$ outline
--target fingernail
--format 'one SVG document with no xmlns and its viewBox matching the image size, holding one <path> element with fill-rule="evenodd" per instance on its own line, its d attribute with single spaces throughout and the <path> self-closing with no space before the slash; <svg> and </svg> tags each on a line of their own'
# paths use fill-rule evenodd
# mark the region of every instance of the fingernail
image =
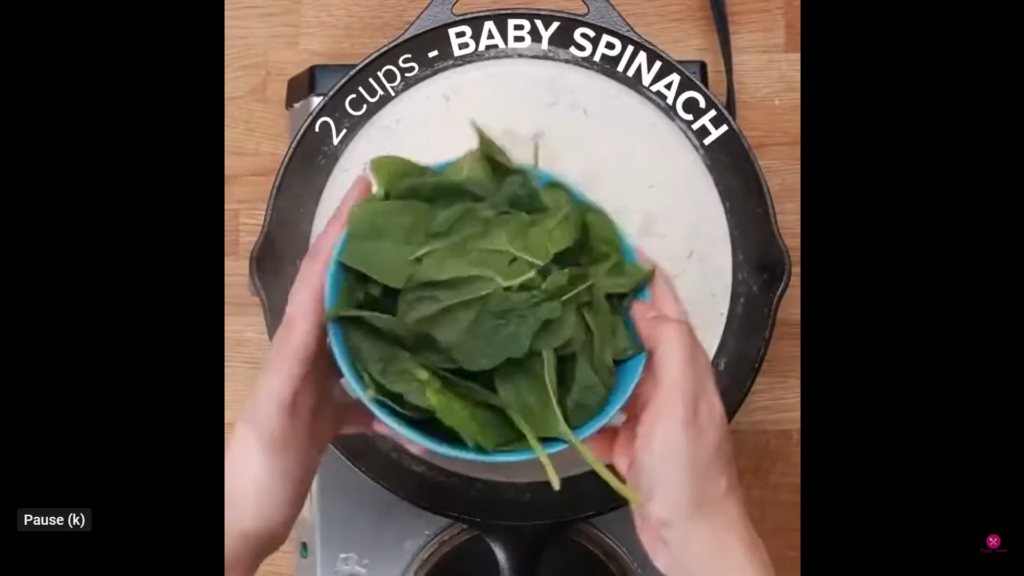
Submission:
<svg viewBox="0 0 1024 576">
<path fill-rule="evenodd" d="M 627 416 L 624 412 L 620 411 L 613 415 L 609 420 L 607 426 L 616 428 L 621 427 L 625 423 Z"/>
</svg>

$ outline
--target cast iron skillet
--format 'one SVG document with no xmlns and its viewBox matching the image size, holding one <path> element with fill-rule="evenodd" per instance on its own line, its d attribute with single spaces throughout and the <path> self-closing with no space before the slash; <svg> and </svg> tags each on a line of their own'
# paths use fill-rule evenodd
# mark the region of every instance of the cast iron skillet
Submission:
<svg viewBox="0 0 1024 576">
<path fill-rule="evenodd" d="M 253 249 L 249 266 L 253 287 L 262 304 L 269 335 L 273 336 L 282 318 L 289 290 L 308 246 L 315 211 L 328 178 L 351 138 L 390 100 L 385 96 L 372 103 L 358 116 L 346 111 L 345 98 L 389 64 L 400 70 L 401 63 L 416 62 L 419 72 L 403 81 L 395 93 L 413 88 L 420 82 L 452 67 L 498 58 L 521 57 L 565 60 L 565 50 L 574 44 L 573 31 L 582 24 L 595 32 L 594 45 L 603 33 L 642 50 L 661 63 L 659 77 L 672 70 L 681 76 L 678 93 L 692 90 L 702 95 L 708 109 L 716 110 L 716 122 L 725 122 L 731 128 L 706 148 L 701 142 L 708 133 L 693 131 L 666 102 L 640 83 L 641 73 L 629 78 L 614 69 L 619 58 L 567 60 L 616 80 L 647 98 L 687 135 L 700 152 L 723 201 L 732 245 L 732 294 L 723 336 L 713 359 L 722 398 L 730 420 L 734 417 L 758 374 L 772 334 L 778 306 L 790 280 L 790 257 L 779 232 L 768 188 L 755 157 L 735 123 L 731 54 L 724 0 L 710 0 L 726 68 L 728 94 L 726 109 L 667 55 L 641 38 L 606 0 L 585 0 L 589 13 L 582 16 L 547 10 L 497 10 L 456 17 L 452 12 L 454 0 L 433 0 L 403 35 L 362 62 L 326 96 L 296 135 L 277 174 L 260 236 Z M 433 513 L 474 526 L 489 539 L 506 576 L 531 575 L 553 531 L 572 522 L 607 513 L 626 504 L 593 472 L 566 478 L 560 491 L 555 493 L 546 482 L 501 483 L 458 474 L 411 455 L 389 440 L 371 436 L 337 437 L 332 446 L 365 476 L 399 497 Z M 539 20 L 548 28 L 556 21 L 561 23 L 549 40 L 550 51 L 492 48 L 455 58 L 447 29 L 467 24 L 479 40 L 485 21 L 493 21 L 502 32 L 509 18 Z M 337 143 L 333 140 L 342 129 L 347 130 Z M 561 59 L 552 55 L 561 48 Z"/>
</svg>

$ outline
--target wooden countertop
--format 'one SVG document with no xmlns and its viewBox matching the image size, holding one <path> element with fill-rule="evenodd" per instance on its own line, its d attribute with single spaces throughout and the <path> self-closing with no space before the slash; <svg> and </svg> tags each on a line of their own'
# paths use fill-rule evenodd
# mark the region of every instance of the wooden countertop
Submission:
<svg viewBox="0 0 1024 576">
<path fill-rule="evenodd" d="M 262 223 L 267 197 L 288 141 L 284 97 L 286 81 L 292 75 L 315 63 L 355 63 L 402 32 L 427 2 L 421 0 L 225 0 L 225 435 L 230 434 L 239 407 L 257 374 L 268 343 L 259 303 L 248 292 L 248 256 Z M 793 260 L 793 278 L 782 305 L 768 357 L 754 389 L 733 424 L 737 457 L 751 512 L 780 576 L 800 574 L 800 0 L 729 0 L 728 6 L 732 31 L 739 125 L 753 146 L 768 179 L 784 236 Z M 721 99 L 725 95 L 721 60 L 707 0 L 615 0 L 615 6 L 642 36 L 675 57 L 708 61 L 713 90 Z M 461 0 L 456 9 L 461 13 L 493 8 L 534 7 L 583 12 L 580 0 Z M 261 574 L 293 575 L 294 551 L 290 543 L 264 564 Z"/>
</svg>

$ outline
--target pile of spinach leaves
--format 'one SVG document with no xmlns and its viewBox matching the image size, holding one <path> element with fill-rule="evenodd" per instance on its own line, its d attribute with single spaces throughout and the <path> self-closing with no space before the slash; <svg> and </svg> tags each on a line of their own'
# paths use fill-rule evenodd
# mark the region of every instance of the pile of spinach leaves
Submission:
<svg viewBox="0 0 1024 576">
<path fill-rule="evenodd" d="M 626 323 L 630 301 L 653 272 L 624 259 L 618 231 L 612 220 L 596 206 L 579 200 L 557 181 L 541 185 L 531 171 L 520 167 L 475 124 L 479 146 L 439 171 L 398 156 L 379 156 L 370 163 L 379 193 L 352 209 L 341 259 L 347 273 L 337 307 L 327 311 L 328 320 L 341 322 L 350 354 L 369 395 L 393 408 L 425 431 L 485 451 L 534 449 L 555 491 L 561 482 L 541 444 L 542 439 L 561 439 L 574 446 L 593 469 L 624 497 L 634 503 L 637 496 L 578 440 L 572 431 L 600 412 L 615 381 L 615 366 L 644 350 Z"/>
</svg>

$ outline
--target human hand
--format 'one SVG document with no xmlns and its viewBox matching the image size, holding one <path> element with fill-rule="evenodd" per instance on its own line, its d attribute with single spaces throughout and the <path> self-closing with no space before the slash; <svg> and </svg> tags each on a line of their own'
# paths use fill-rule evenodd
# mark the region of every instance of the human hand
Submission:
<svg viewBox="0 0 1024 576">
<path fill-rule="evenodd" d="M 371 194 L 371 183 L 361 176 L 355 182 L 323 231 L 311 246 L 301 266 L 289 295 L 285 313 L 261 372 L 240 414 L 225 454 L 225 574 L 253 575 L 263 560 L 283 544 L 300 511 L 325 450 L 335 435 L 375 431 L 389 433 L 361 403 L 345 394 L 340 385 L 341 377 L 328 351 L 324 312 L 325 278 L 337 243 L 353 206 Z"/>
<path fill-rule="evenodd" d="M 618 428 L 606 428 L 586 441 L 594 453 L 614 465 L 640 494 L 641 504 L 632 511 L 640 541 L 659 570 L 668 575 L 737 574 L 762 576 L 774 573 L 766 553 L 746 514 L 731 452 L 728 423 L 708 356 L 689 324 L 684 308 L 662 270 L 658 269 L 651 283 L 651 301 L 635 301 L 631 313 L 640 338 L 648 351 L 648 365 L 632 399 L 625 409 L 626 421 Z"/>
</svg>

